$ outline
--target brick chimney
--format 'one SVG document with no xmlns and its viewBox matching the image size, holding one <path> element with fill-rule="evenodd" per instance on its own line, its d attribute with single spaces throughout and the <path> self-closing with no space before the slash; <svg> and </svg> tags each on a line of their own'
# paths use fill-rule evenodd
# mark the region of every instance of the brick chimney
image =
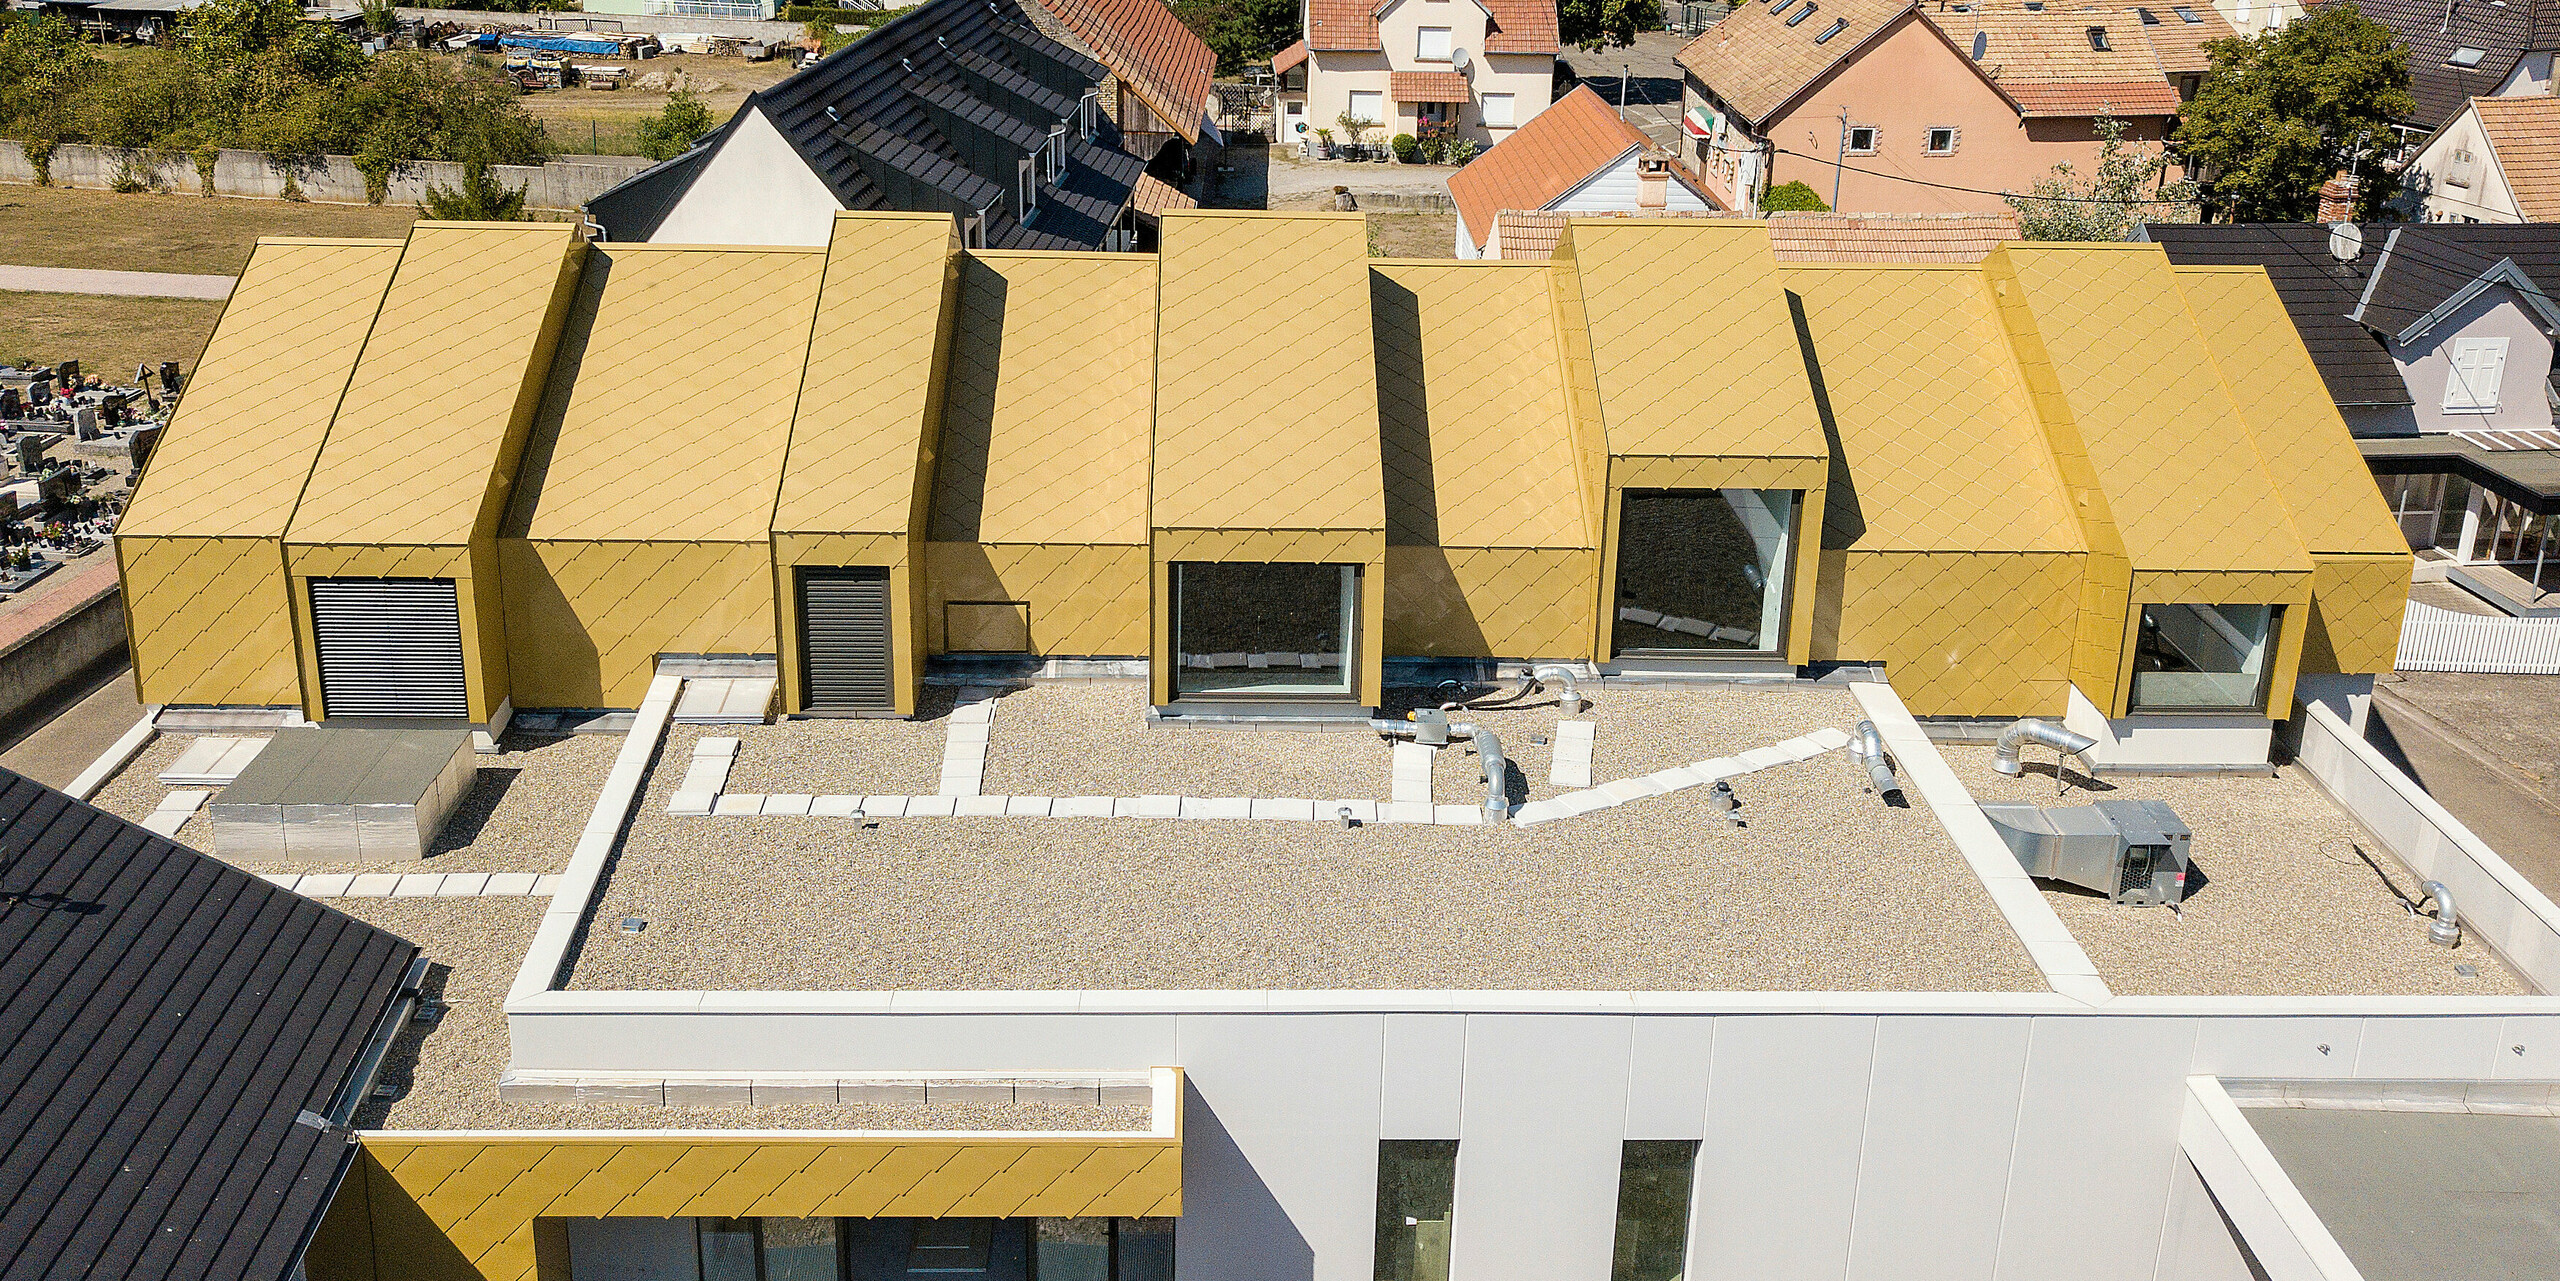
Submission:
<svg viewBox="0 0 2560 1281">
<path fill-rule="evenodd" d="M 1642 210 L 1661 210 L 1666 209 L 1670 162 L 1667 157 L 1643 154 L 1638 161 L 1638 208 Z"/>
<path fill-rule="evenodd" d="M 2354 218 L 2360 183 L 2350 170 L 2341 170 L 2319 189 L 2317 221 L 2323 224 L 2349 221 Z"/>
</svg>

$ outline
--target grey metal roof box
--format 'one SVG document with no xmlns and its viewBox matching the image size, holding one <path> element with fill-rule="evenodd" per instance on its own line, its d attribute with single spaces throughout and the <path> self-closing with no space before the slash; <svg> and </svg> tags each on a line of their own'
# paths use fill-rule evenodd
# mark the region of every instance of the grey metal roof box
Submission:
<svg viewBox="0 0 2560 1281">
<path fill-rule="evenodd" d="M 315 727 L 280 730 L 252 763 L 214 799 L 211 809 L 215 847 L 228 857 L 344 862 L 419 859 L 468 791 L 477 772 L 469 733 L 459 729 L 391 729 Z"/>
<path fill-rule="evenodd" d="M 1979 806 L 2031 876 L 2066 882 L 2103 893 L 2117 904 L 2144 906 L 2180 903 L 2186 895 L 2191 831 L 2167 804 L 2149 800 L 2104 800 L 2089 806 L 2045 809 L 2031 804 L 1986 804 Z"/>
</svg>

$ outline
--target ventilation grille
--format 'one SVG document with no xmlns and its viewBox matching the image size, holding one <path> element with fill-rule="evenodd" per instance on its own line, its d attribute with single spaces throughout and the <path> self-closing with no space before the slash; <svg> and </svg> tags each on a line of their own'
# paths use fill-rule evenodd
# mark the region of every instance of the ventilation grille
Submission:
<svg viewBox="0 0 2560 1281">
<path fill-rule="evenodd" d="M 323 716 L 469 720 L 456 588 L 451 579 L 316 579 L 311 582 L 311 600 L 321 676 Z"/>
<path fill-rule="evenodd" d="M 803 706 L 812 712 L 893 713 L 888 570 L 879 568 L 799 569 Z"/>
</svg>

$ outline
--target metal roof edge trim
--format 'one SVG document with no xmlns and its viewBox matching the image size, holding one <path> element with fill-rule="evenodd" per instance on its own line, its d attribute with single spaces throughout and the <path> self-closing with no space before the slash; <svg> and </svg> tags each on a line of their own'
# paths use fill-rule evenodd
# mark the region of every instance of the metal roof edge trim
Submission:
<svg viewBox="0 0 2560 1281">
<path fill-rule="evenodd" d="M 2372 329 L 2371 323 L 2365 320 L 2366 309 L 2370 305 L 2375 288 L 2382 277 L 2404 228 L 2394 227 L 2366 277 L 2363 289 L 2360 293 L 2354 309 L 2347 314 L 2347 318 Z"/>
<path fill-rule="evenodd" d="M 277 245 L 284 246 L 359 247 L 395 247 L 405 245 L 405 237 L 376 238 L 368 237 L 310 237 L 288 236 L 259 236 L 254 239 L 253 246 Z"/>
<path fill-rule="evenodd" d="M 2560 309 L 2545 292 L 2508 257 L 2501 257 L 2496 263 L 2467 282 L 2431 311 L 2395 335 L 2395 340 L 2404 346 L 2429 332 L 2462 307 L 2494 287 L 2503 284 L 2517 291 L 2531 308 L 2542 316 L 2550 328 L 2560 331 Z"/>
<path fill-rule="evenodd" d="M 826 246 L 743 244 L 631 242 L 602 241 L 590 243 L 597 249 L 614 254 L 633 253 L 672 253 L 695 252 L 730 253 L 774 253 L 824 256 Z"/>
</svg>

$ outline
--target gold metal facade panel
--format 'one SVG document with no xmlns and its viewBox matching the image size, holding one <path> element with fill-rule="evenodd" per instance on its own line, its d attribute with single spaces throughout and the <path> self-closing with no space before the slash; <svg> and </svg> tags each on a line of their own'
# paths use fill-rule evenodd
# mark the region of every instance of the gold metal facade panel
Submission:
<svg viewBox="0 0 2560 1281">
<path fill-rule="evenodd" d="M 2108 497 L 2111 514 L 2136 569 L 2308 572 L 2309 559 L 2228 395 L 2163 253 L 2155 246 L 2010 246 L 2003 249 L 2052 362 L 2053 375 Z"/>
<path fill-rule="evenodd" d="M 2313 586 L 2313 574 L 2308 569 L 2300 573 L 2204 572 L 2156 572 L 2137 570 L 2132 577 L 2132 596 L 2137 603 L 2236 604 L 2308 604 Z"/>
<path fill-rule="evenodd" d="M 259 536 L 273 539 L 285 533 L 402 249 L 397 241 L 266 241 L 257 244 L 189 381 L 181 408 L 152 456 L 146 479 L 118 526 L 120 535 Z"/>
<path fill-rule="evenodd" d="M 512 698 L 516 708 L 631 708 L 642 701 L 661 653 L 771 654 L 776 651 L 770 551 L 765 541 L 696 543 L 501 539 L 498 546 L 506 587 L 504 600 Z"/>
<path fill-rule="evenodd" d="M 834 227 L 772 529 L 777 532 L 902 533 L 910 530 L 930 484 L 934 418 L 939 408 L 959 255 L 956 225 L 948 214 L 839 214 Z"/>
<path fill-rule="evenodd" d="M 120 537 L 117 546 L 132 655 L 144 703 L 289 706 L 301 703 L 289 600 L 280 545 L 272 538 Z"/>
<path fill-rule="evenodd" d="M 1564 229 L 1547 273 L 1553 322 L 1559 345 L 1559 369 L 1568 408 L 1576 483 L 1586 527 L 1599 529 L 1606 515 L 1608 455 L 1604 414 L 1600 398 L 1574 237 L 1569 223 Z"/>
<path fill-rule="evenodd" d="M 1594 219 L 1569 222 L 1609 451 L 1616 455 L 1828 458 L 1828 450 L 1765 223 L 1722 219 Z"/>
<path fill-rule="evenodd" d="M 2079 628 L 2086 559 L 2077 553 L 1857 552 L 1840 553 L 1837 637 L 1831 652 L 1814 657 L 1853 662 L 1882 662 L 1898 694 L 1916 715 L 2002 716 L 2058 715 L 2064 712 Z"/>
<path fill-rule="evenodd" d="M 473 567 L 467 548 L 452 546 L 300 546 L 288 544 L 285 549 L 286 564 L 296 578 L 335 577 L 378 578 L 399 577 L 468 579 Z"/>
<path fill-rule="evenodd" d="M 539 540 L 762 540 L 769 531 L 825 258 L 817 251 L 762 248 L 736 250 L 599 245 L 592 252 L 562 334 L 513 499 L 507 534 Z"/>
<path fill-rule="evenodd" d="M 289 529 L 296 544 L 456 545 L 492 531 L 504 487 L 532 417 L 585 247 L 575 227 L 562 224 L 419 223 L 413 228 Z"/>
<path fill-rule="evenodd" d="M 1147 537 L 1155 341 L 1156 262 L 1152 255 L 972 252 L 962 258 L 951 360 L 934 481 L 932 538 L 939 542 L 1003 544 L 1142 544 Z"/>
<path fill-rule="evenodd" d="M 1574 443 L 1545 264 L 1394 262 L 1370 269 L 1389 544 L 1462 548 L 1593 548 L 1597 537 L 1579 502 Z"/>
<path fill-rule="evenodd" d="M 1826 458 L 1722 456 L 1714 457 L 1633 457 L 1621 455 L 1608 460 L 1609 481 L 1613 489 L 1699 489 L 1726 488 L 1814 491 L 1827 486 L 1831 468 Z"/>
<path fill-rule="evenodd" d="M 2394 671 L 2409 589 L 2410 559 L 2404 554 L 2378 556 L 2315 555 L 2310 621 L 2306 631 L 2301 670 L 2307 673 L 2381 674 Z"/>
<path fill-rule="evenodd" d="M 1133 656 L 1147 653 L 1149 625 L 1149 551 L 1145 546 L 1005 545 L 934 543 L 927 545 L 927 652 L 942 653 L 966 648 L 944 634 L 948 602 L 1020 602 L 1028 607 L 1031 651 L 1044 656 Z"/>
<path fill-rule="evenodd" d="M 1981 272 L 1969 267 L 1788 267 L 1784 278 L 1802 303 L 1851 486 L 1830 495 L 1834 528 L 1852 534 L 1858 551 L 2077 551 L 2084 545 Z"/>
<path fill-rule="evenodd" d="M 915 714 L 926 642 L 925 576 L 922 565 L 925 544 L 913 534 L 775 534 L 771 538 L 778 662 L 785 712 L 803 712 L 798 603 L 793 571 L 796 566 L 878 566 L 888 568 L 892 665 L 891 682 L 894 712 L 905 717 Z"/>
<path fill-rule="evenodd" d="M 1157 559 L 1168 562 L 1192 561 L 1355 563 L 1382 562 L 1386 545 L 1382 531 L 1231 530 L 1159 529 L 1153 541 Z"/>
<path fill-rule="evenodd" d="M 1151 523 L 1157 529 L 1238 530 L 1383 530 L 1385 518 L 1365 224 L 1357 214 L 1240 214 L 1186 211 L 1163 216 Z M 1241 337 L 1268 333 L 1276 316 L 1303 338 L 1252 360 L 1237 359 Z"/>
<path fill-rule="evenodd" d="M 1181 1210 L 1180 1138 L 1161 1136 L 962 1137 L 875 1136 L 618 1138 L 599 1134 L 366 1137 L 362 1162 L 366 1223 L 341 1225 L 326 1257 L 347 1269 L 312 1281 L 349 1281 L 351 1241 L 369 1237 L 376 1275 L 414 1281 L 534 1281 L 538 1268 L 537 1220 L 556 1217 L 792 1216 L 1177 1216 Z"/>
<path fill-rule="evenodd" d="M 1385 650 L 1399 656 L 1584 660 L 1590 655 L 1598 590 L 1598 552 L 1588 549 L 1453 549 L 1389 546 L 1386 557 Z"/>
<path fill-rule="evenodd" d="M 2173 271 L 2232 398 L 2256 439 L 2258 451 L 2311 553 L 2407 554 L 2407 545 L 2296 329 L 2262 267 L 2176 267 Z"/>
</svg>

